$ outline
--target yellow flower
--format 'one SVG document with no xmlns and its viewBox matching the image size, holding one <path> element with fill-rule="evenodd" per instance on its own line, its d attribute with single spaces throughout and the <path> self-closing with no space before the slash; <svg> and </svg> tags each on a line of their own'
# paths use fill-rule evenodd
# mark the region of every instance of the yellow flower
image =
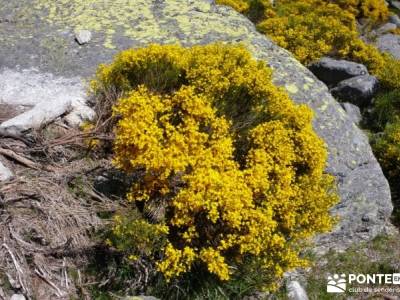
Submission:
<svg viewBox="0 0 400 300">
<path fill-rule="evenodd" d="M 129 201 L 141 201 L 144 206 L 154 203 L 166 203 L 166 212 L 162 224 L 151 224 L 144 221 L 115 219 L 114 234 L 123 239 L 121 248 L 134 256 L 150 254 L 152 250 L 142 251 L 156 245 L 151 241 L 155 235 L 165 236 L 168 241 L 156 266 L 168 280 L 190 271 L 195 263 L 203 265 L 221 280 L 229 280 L 237 266 L 242 265 L 244 257 L 256 259 L 271 277 L 278 277 L 288 269 L 302 264 L 297 252 L 296 243 L 330 228 L 333 222 L 328 209 L 338 200 L 332 190 L 334 183 L 332 177 L 324 174 L 327 152 L 324 144 L 312 129 L 312 112 L 307 106 L 294 104 L 286 93 L 272 83 L 272 71 L 263 63 L 255 61 L 244 47 L 214 44 L 189 48 L 153 45 L 148 48 L 125 51 L 119 54 L 111 65 L 100 68 L 95 86 L 122 87 L 123 95 L 114 107 L 114 116 L 118 121 L 115 129 L 114 164 L 128 174 L 139 169 L 141 176 L 132 186 L 128 196 Z M 155 80 L 154 75 L 163 76 Z"/>
</svg>

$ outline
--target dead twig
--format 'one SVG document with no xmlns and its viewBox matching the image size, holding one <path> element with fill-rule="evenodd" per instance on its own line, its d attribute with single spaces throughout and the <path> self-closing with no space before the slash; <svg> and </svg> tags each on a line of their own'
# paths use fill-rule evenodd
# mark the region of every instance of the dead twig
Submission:
<svg viewBox="0 0 400 300">
<path fill-rule="evenodd" d="M 6 300 L 6 297 L 4 292 L 2 288 L 1 287 L 0 285 L 0 300 Z"/>
<path fill-rule="evenodd" d="M 68 275 L 66 261 L 64 256 L 63 260 L 62 275 L 62 277 L 60 277 L 65 279 L 65 286 L 67 290 L 69 287 L 69 280 Z"/>
<path fill-rule="evenodd" d="M 17 272 L 17 275 L 18 281 L 24 292 L 27 292 L 27 290 L 22 278 L 23 272 L 23 271 L 20 265 L 16 259 L 15 256 L 9 247 L 6 243 L 3 243 L 2 246 L 3 247 L 6 249 L 10 256 L 13 262 L 15 268 Z"/>
<path fill-rule="evenodd" d="M 11 150 L 2 148 L 0 148 L 0 154 L 1 154 L 10 158 L 29 168 L 33 169 L 38 170 L 40 169 L 36 163 L 32 161 L 27 158 L 20 155 Z"/>
<path fill-rule="evenodd" d="M 10 234 L 15 241 L 21 246 L 32 251 L 36 253 L 41 252 L 44 250 L 35 247 L 31 244 L 23 240 L 16 234 L 12 228 L 12 226 L 8 225 L 9 230 Z"/>
<path fill-rule="evenodd" d="M 43 270 L 39 268 L 35 268 L 35 272 L 38 276 L 40 278 L 46 283 L 52 287 L 56 292 L 56 295 L 59 297 L 63 297 L 64 295 L 64 294 L 54 283 L 49 280 Z"/>
<path fill-rule="evenodd" d="M 103 195 L 93 190 L 89 190 L 85 192 L 94 199 L 100 202 L 106 202 L 104 201 L 109 199 Z"/>
</svg>

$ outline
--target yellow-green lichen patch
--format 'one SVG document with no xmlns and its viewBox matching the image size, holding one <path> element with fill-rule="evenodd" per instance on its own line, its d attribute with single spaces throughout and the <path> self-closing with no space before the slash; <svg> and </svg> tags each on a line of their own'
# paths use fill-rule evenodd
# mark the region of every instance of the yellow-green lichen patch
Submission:
<svg viewBox="0 0 400 300">
<path fill-rule="evenodd" d="M 298 88 L 295 84 L 289 84 L 285 85 L 286 90 L 290 93 L 292 94 L 296 94 L 297 93 L 299 89 Z"/>
<path fill-rule="evenodd" d="M 166 43 L 191 43 L 204 38 L 210 33 L 216 36 L 220 35 L 249 40 L 254 36 L 246 26 L 229 26 L 229 17 L 235 17 L 236 12 L 230 11 L 231 15 L 224 19 L 211 13 L 211 4 L 205 1 L 198 1 L 182 6 L 182 1 L 174 0 L 167 0 L 156 6 L 152 1 L 144 0 L 116 0 L 112 1 L 104 0 L 34 0 L 34 10 L 46 13 L 45 18 L 48 23 L 65 28 L 70 26 L 76 31 L 83 29 L 98 32 L 104 39 L 103 45 L 107 48 L 115 48 L 113 41 L 117 34 L 140 42 L 153 42 L 158 39 Z"/>
<path fill-rule="evenodd" d="M 233 26 L 229 23 L 237 14 L 234 10 L 230 11 L 228 16 L 222 18 L 218 15 L 208 13 L 211 9 L 211 5 L 204 1 L 198 1 L 189 5 L 182 5 L 182 0 L 168 0 L 164 2 L 163 13 L 167 21 L 169 17 L 177 23 L 177 28 L 185 37 L 182 42 L 186 42 L 191 43 L 196 40 L 201 39 L 207 36 L 207 34 L 211 33 L 215 36 L 226 36 L 230 39 L 241 38 L 243 42 L 250 41 L 254 34 L 245 26 Z"/>
<path fill-rule="evenodd" d="M 309 77 L 305 76 L 304 79 L 310 83 L 314 83 L 315 81 L 315 80 Z"/>
<path fill-rule="evenodd" d="M 34 8 L 38 10 L 47 12 L 46 20 L 50 23 L 64 27 L 67 26 L 73 27 L 75 31 L 84 29 L 99 32 L 104 35 L 104 46 L 108 48 L 114 48 L 112 40 L 117 30 L 121 32 L 126 37 L 139 40 L 148 40 L 160 35 L 160 29 L 151 9 L 151 2 L 144 0 L 115 0 L 111 1 L 105 0 L 35 0 Z"/>
<path fill-rule="evenodd" d="M 329 104 L 329 102 L 325 100 L 324 100 L 319 107 L 319 111 L 323 112 L 324 111 L 328 108 Z"/>
</svg>

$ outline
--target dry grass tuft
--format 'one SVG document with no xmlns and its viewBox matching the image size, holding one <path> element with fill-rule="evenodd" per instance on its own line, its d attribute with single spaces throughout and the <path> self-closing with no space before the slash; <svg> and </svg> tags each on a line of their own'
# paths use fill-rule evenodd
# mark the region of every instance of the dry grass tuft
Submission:
<svg viewBox="0 0 400 300">
<path fill-rule="evenodd" d="M 95 137 L 95 131 L 83 132 L 67 128 L 56 129 L 58 125 L 54 124 L 33 134 L 28 144 L 10 139 L 1 139 L 0 148 L 13 151 L 17 159 L 8 158 L 16 174 L 14 179 L 0 185 L 0 288 L 0 299 L 9 299 L 4 295 L 17 292 L 22 293 L 30 299 L 70 299 L 78 296 L 82 299 L 91 299 L 87 290 L 89 279 L 82 274 L 91 256 L 101 244 L 93 235 L 108 223 L 108 219 L 99 218 L 99 212 L 113 212 L 119 209 L 120 201 L 110 199 L 94 190 L 92 183 L 100 170 L 106 170 L 111 167 L 107 160 L 94 159 L 87 155 L 89 150 L 86 140 Z M 30 162 L 38 168 L 31 168 L 21 163 L 21 158 Z M 70 184 L 78 178 L 80 184 Z"/>
</svg>

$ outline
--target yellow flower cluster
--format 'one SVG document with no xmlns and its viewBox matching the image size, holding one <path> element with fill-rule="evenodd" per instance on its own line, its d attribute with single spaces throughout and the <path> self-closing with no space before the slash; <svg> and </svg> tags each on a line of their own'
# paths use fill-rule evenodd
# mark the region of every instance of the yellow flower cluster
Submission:
<svg viewBox="0 0 400 300">
<path fill-rule="evenodd" d="M 192 263 L 196 260 L 196 255 L 193 249 L 187 246 L 186 246 L 181 250 L 175 248 L 169 243 L 165 248 L 164 254 L 166 259 L 158 263 L 158 268 L 164 275 L 168 279 L 179 276 L 182 273 L 188 272 L 190 270 Z"/>
<path fill-rule="evenodd" d="M 273 84 L 271 70 L 263 63 L 255 61 L 244 47 L 215 44 L 184 49 L 178 46 L 166 46 L 152 45 L 147 48 L 125 51 L 119 54 L 112 64 L 100 67 L 94 86 L 96 90 L 115 88 L 123 94 L 114 108 L 114 116 L 117 120 L 114 165 L 128 173 L 138 172 L 140 177 L 131 188 L 128 198 L 145 206 L 159 202 L 166 207 L 163 221 L 168 228 L 168 240 L 161 259 L 156 265 L 168 280 L 191 270 L 193 264 L 201 264 L 221 280 L 227 280 L 244 262 L 244 258 L 256 260 L 269 278 L 279 277 L 287 270 L 305 263 L 298 256 L 298 243 L 316 233 L 330 230 L 333 221 L 328 211 L 337 200 L 332 176 L 324 174 L 327 153 L 324 144 L 312 129 L 312 111 L 304 105 L 295 105 L 284 91 Z M 127 234 L 126 243 L 135 241 Z"/>
<path fill-rule="evenodd" d="M 135 261 L 140 258 L 152 256 L 156 249 L 165 245 L 167 235 L 169 230 L 168 226 L 161 224 L 151 224 L 140 216 L 134 213 L 128 216 L 115 215 L 112 230 L 113 234 L 107 241 L 108 244 L 116 247 L 128 254 L 127 257 L 130 261 Z"/>
<path fill-rule="evenodd" d="M 384 0 L 332 0 L 328 1 L 322 0 L 277 0 L 273 5 L 262 3 L 264 18 L 258 19 L 257 29 L 266 34 L 280 46 L 290 51 L 302 63 L 307 64 L 324 56 L 336 56 L 353 60 L 365 64 L 371 72 L 379 78 L 383 86 L 390 88 L 400 88 L 400 62 L 387 54 L 382 54 L 373 46 L 367 44 L 359 38 L 356 22 L 357 18 L 368 18 L 372 25 L 385 21 L 389 17 L 389 12 Z M 218 0 L 220 4 L 230 5 L 239 11 L 252 17 L 250 8 L 253 1 L 249 0 Z M 237 9 L 232 3 L 245 7 L 243 3 L 247 3 L 247 9 Z"/>
<path fill-rule="evenodd" d="M 344 10 L 337 5 L 321 0 L 302 0 L 300 1 L 279 1 L 279 7 L 276 8 L 276 15 L 272 18 L 268 18 L 258 24 L 258 29 L 272 38 L 280 46 L 287 49 L 293 53 L 300 62 L 307 63 L 317 59 L 326 54 L 335 54 L 339 52 L 345 56 L 349 51 L 348 47 L 349 43 L 357 38 L 355 19 L 354 15 L 347 10 Z"/>
<path fill-rule="evenodd" d="M 384 0 L 330 0 L 326 2 L 329 2 L 338 5 L 343 9 L 348 11 L 353 14 L 357 18 L 366 18 L 375 23 L 382 22 L 388 19 L 389 13 L 388 7 Z"/>
</svg>

